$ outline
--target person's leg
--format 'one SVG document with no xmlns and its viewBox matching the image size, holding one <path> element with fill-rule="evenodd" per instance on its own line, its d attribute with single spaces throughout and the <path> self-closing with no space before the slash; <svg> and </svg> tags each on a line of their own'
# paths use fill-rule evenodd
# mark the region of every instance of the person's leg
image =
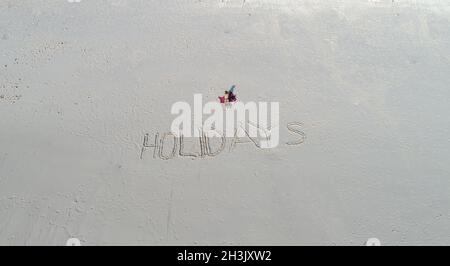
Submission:
<svg viewBox="0 0 450 266">
<path fill-rule="evenodd" d="M 235 85 L 232 85 L 229 91 L 231 93 L 233 93 L 235 88 Z"/>
</svg>

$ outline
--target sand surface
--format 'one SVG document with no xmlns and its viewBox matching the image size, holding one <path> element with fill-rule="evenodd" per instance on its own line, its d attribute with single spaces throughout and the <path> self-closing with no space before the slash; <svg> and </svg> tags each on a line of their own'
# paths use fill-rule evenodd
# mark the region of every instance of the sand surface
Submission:
<svg viewBox="0 0 450 266">
<path fill-rule="evenodd" d="M 446 1 L 381 0 L 377 1 L 347 0 L 334 1 L 242 0 L 165 1 L 131 0 L 82 0 L 79 4 L 61 0 L 1 0 L 0 5 L 0 245 L 64 245 L 68 238 L 77 237 L 86 245 L 362 245 L 368 238 L 376 237 L 385 245 L 450 244 L 450 3 Z M 169 110 L 175 101 L 192 102 L 194 93 L 202 93 L 205 100 L 213 100 L 231 84 L 236 84 L 240 101 L 276 101 L 280 103 L 280 144 L 276 149 L 261 150 L 250 143 L 240 144 L 213 157 L 159 159 L 149 147 L 141 154 L 144 136 L 168 131 L 173 118 Z M 299 122 L 307 138 L 299 145 L 286 145 L 297 137 L 285 127 L 290 122 Z M 190 141 L 185 148 L 195 150 L 197 145 Z"/>
</svg>

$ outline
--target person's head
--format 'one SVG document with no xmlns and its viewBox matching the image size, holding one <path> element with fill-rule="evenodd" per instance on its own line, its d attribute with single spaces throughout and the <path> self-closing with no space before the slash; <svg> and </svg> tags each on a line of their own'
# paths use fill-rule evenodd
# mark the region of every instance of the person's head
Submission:
<svg viewBox="0 0 450 266">
<path fill-rule="evenodd" d="M 227 91 L 223 92 L 226 94 L 229 94 L 229 92 Z"/>
</svg>

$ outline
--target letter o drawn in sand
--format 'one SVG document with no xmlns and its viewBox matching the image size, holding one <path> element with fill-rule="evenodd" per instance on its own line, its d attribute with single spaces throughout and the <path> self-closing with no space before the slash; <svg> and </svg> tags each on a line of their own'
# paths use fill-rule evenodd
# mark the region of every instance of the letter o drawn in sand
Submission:
<svg viewBox="0 0 450 266">
<path fill-rule="evenodd" d="M 176 154 L 176 152 L 178 148 L 178 139 L 174 134 L 170 133 L 164 133 L 160 140 L 160 146 L 159 153 L 159 157 L 164 160 L 168 160 L 174 158 Z M 173 136 L 173 148 L 171 153 L 167 156 L 164 155 L 164 142 L 167 136 Z"/>
</svg>

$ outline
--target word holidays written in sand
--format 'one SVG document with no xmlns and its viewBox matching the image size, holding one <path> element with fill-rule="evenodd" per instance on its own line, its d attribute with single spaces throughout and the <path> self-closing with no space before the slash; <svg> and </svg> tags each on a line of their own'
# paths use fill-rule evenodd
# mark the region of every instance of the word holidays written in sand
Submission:
<svg viewBox="0 0 450 266">
<path fill-rule="evenodd" d="M 145 152 L 153 148 L 152 158 L 157 159 L 168 160 L 176 158 L 202 158 L 215 157 L 226 150 L 232 152 L 237 145 L 244 144 L 249 144 L 258 149 L 262 149 L 261 144 L 263 139 L 265 141 L 271 136 L 266 136 L 257 138 L 250 136 L 248 131 L 243 127 L 237 128 L 233 137 L 227 137 L 223 134 L 217 134 L 211 135 L 211 131 L 199 131 L 198 137 L 186 137 L 183 135 L 176 135 L 171 132 L 165 132 L 163 133 L 157 132 L 151 140 L 149 133 L 144 135 L 140 156 L 143 160 Z M 301 129 L 303 123 L 297 122 L 291 122 L 286 125 L 286 129 L 293 135 L 297 136 L 297 138 L 284 143 L 289 146 L 296 146 L 305 142 L 306 138 L 306 134 Z M 188 150 L 185 147 L 187 143 L 196 148 Z M 244 137 L 240 137 L 243 133 Z M 238 134 L 240 130 L 242 133 Z M 264 130 L 260 128 L 258 130 Z"/>
</svg>

